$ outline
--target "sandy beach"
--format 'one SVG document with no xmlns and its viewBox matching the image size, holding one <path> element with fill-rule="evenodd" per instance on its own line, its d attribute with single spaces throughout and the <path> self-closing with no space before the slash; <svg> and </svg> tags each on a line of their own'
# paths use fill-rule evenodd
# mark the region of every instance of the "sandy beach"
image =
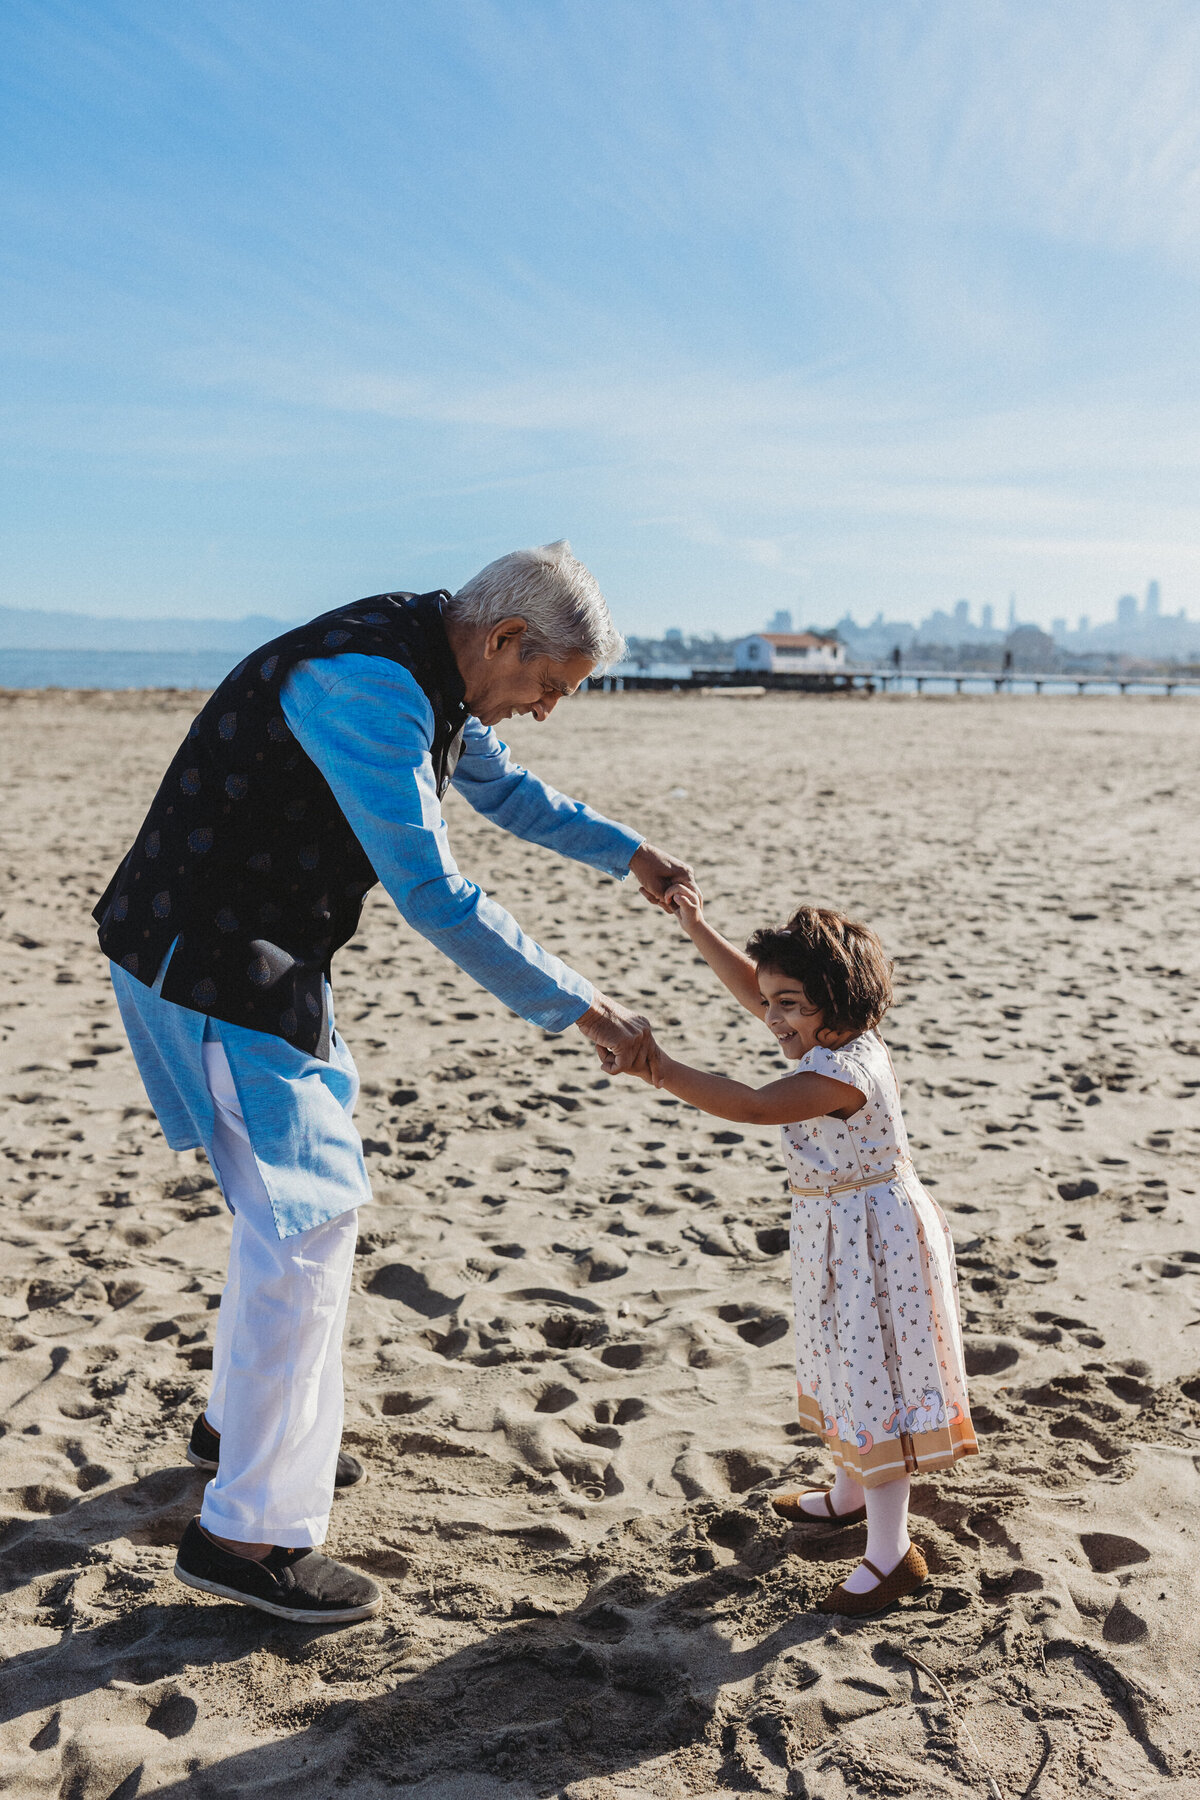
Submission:
<svg viewBox="0 0 1200 1800">
<path fill-rule="evenodd" d="M 347 1336 L 347 1445 L 369 1465 L 368 1483 L 337 1500 L 329 1548 L 386 1585 L 384 1613 L 345 1631 L 299 1628 L 189 1593 L 171 1579 L 175 1544 L 203 1489 L 182 1453 L 205 1388 L 229 1222 L 205 1161 L 166 1150 L 125 1045 L 89 917 L 200 697 L 40 692 L 0 697 L 4 990 L 0 1011 L 0 1141 L 4 1154 L 0 1787 L 18 1797 L 411 1795 L 422 1800 L 683 1800 L 684 1795 L 931 1796 L 1075 1797 L 1200 1797 L 1200 1597 L 1195 1532 L 1200 1443 L 1200 1051 L 1196 789 L 1200 709 L 1182 700 L 586 696 L 509 738 L 540 774 L 696 861 L 713 922 L 734 939 L 810 897 L 862 914 L 898 960 L 898 1004 L 883 1027 L 897 1064 L 918 1168 L 955 1230 L 980 1458 L 914 1484 L 914 1531 L 934 1571 L 929 1589 L 878 1620 L 832 1622 L 809 1607 L 862 1548 L 838 1533 L 790 1534 L 768 1509 L 771 1492 L 829 1469 L 795 1424 L 783 1175 L 776 1131 L 723 1126 L 633 1081 L 608 1081 L 577 1032 L 550 1038 L 515 1019 L 406 929 L 379 888 L 334 975 L 338 1022 L 364 1078 L 359 1120 L 373 1176 Z M 677 928 L 625 887 L 496 833 L 452 795 L 446 809 L 458 861 L 553 950 L 654 1020 L 668 1048 L 750 1080 L 784 1068 L 768 1037 L 719 987 Z"/>
</svg>

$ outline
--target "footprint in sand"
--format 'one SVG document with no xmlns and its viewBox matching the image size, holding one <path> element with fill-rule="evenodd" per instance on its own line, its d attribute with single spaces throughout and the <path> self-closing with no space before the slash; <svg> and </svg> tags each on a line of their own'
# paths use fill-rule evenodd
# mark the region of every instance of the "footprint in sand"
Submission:
<svg viewBox="0 0 1200 1800">
<path fill-rule="evenodd" d="M 553 1383 L 543 1389 L 536 1401 L 534 1410 L 539 1413 L 548 1414 L 556 1414 L 575 1404 L 580 1397 L 572 1389 L 560 1383 Z"/>
<path fill-rule="evenodd" d="M 145 1721 L 147 1727 L 169 1739 L 184 1736 L 192 1730 L 197 1720 L 199 1710 L 196 1702 L 191 1696 L 177 1692 L 166 1695 L 153 1706 Z"/>
<path fill-rule="evenodd" d="M 1151 1551 L 1138 1541 L 1123 1535 L 1104 1532 L 1080 1533 L 1080 1543 L 1093 1571 L 1105 1574 L 1151 1560 Z"/>
<path fill-rule="evenodd" d="M 740 1338 L 759 1349 L 777 1341 L 788 1333 L 790 1326 L 788 1318 L 778 1311 L 747 1304 L 729 1303 L 716 1309 L 718 1317 L 724 1322 L 734 1325 Z"/>
<path fill-rule="evenodd" d="M 1018 1347 L 1006 1339 L 977 1337 L 968 1337 L 964 1345 L 967 1376 L 990 1376 L 1005 1372 L 1014 1367 L 1019 1359 Z"/>
<path fill-rule="evenodd" d="M 380 1401 L 380 1411 L 386 1417 L 407 1416 L 421 1411 L 433 1403 L 434 1395 L 418 1395 L 405 1391 L 397 1391 L 383 1394 Z"/>
<path fill-rule="evenodd" d="M 1149 1628 L 1145 1621 L 1122 1599 L 1118 1597 L 1106 1617 L 1102 1629 L 1102 1637 L 1107 1642 L 1122 1645 L 1136 1643 L 1147 1635 Z"/>
</svg>

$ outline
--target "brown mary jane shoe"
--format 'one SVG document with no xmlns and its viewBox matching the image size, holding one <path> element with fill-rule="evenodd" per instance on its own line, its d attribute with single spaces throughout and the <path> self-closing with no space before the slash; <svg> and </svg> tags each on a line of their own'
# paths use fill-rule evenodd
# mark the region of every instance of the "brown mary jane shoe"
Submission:
<svg viewBox="0 0 1200 1800">
<path fill-rule="evenodd" d="M 778 1515 L 790 1524 L 819 1527 L 823 1529 L 848 1527 L 866 1520 L 866 1504 L 847 1513 L 839 1514 L 834 1510 L 829 1490 L 808 1490 L 780 1495 L 771 1501 L 771 1505 Z M 812 1514 L 804 1510 L 800 1504 L 803 1499 L 817 1493 L 821 1494 L 824 1501 L 827 1517 Z"/>
<path fill-rule="evenodd" d="M 819 1610 L 851 1617 L 867 1616 L 881 1611 L 900 1599 L 918 1590 L 928 1578 L 928 1567 L 923 1553 L 917 1545 L 911 1543 L 905 1555 L 887 1575 L 864 1557 L 863 1564 L 877 1579 L 878 1586 L 864 1593 L 848 1592 L 840 1582 L 819 1603 Z"/>
</svg>

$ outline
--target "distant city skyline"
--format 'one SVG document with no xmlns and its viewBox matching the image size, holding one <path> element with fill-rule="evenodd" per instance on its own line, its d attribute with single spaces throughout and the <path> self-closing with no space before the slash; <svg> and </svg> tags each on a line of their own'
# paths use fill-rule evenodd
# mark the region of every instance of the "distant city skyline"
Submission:
<svg viewBox="0 0 1200 1800">
<path fill-rule="evenodd" d="M 1146 583 L 1144 601 L 1136 594 L 1122 594 L 1113 601 L 1111 618 L 1088 612 L 1078 614 L 1073 624 L 1061 613 L 1043 621 L 1023 617 L 1015 594 L 1008 597 L 1003 624 L 998 623 L 996 603 L 959 598 L 946 607 L 934 607 L 917 619 L 890 617 L 881 608 L 860 618 L 861 608 L 850 608 L 834 621 L 799 601 L 794 608 L 778 608 L 755 629 L 777 633 L 790 633 L 811 628 L 826 629 L 850 622 L 860 631 L 901 627 L 917 637 L 939 642 L 1000 641 L 1020 625 L 1033 624 L 1047 631 L 1057 643 L 1083 647 L 1088 640 L 1106 644 L 1116 635 L 1124 638 L 1151 637 L 1160 632 L 1169 639 L 1179 626 L 1194 626 L 1200 644 L 1200 621 L 1192 620 L 1184 607 L 1168 614 L 1162 610 L 1162 585 L 1156 577 Z M 680 635 L 679 629 L 666 630 L 664 639 Z"/>
<path fill-rule="evenodd" d="M 1058 648 L 1072 655 L 1127 654 L 1187 661 L 1200 660 L 1200 620 L 1192 619 L 1183 608 L 1171 613 L 1163 611 L 1161 583 L 1154 577 L 1146 585 L 1144 596 L 1119 595 L 1108 616 L 1079 614 L 1073 624 L 1060 614 L 1044 625 L 1022 617 L 1014 595 L 1009 597 L 1003 622 L 998 624 L 996 604 L 960 598 L 946 607 L 935 607 L 915 620 L 856 609 L 832 621 L 821 619 L 812 609 L 779 607 L 746 633 L 724 632 L 713 635 L 728 646 L 740 636 L 760 632 L 786 635 L 810 630 L 835 631 L 858 654 L 885 660 L 898 646 L 903 652 L 920 645 L 965 648 L 1001 647 L 1016 633 L 1045 632 Z M 642 645 L 656 643 L 682 651 L 688 641 L 701 642 L 703 634 L 692 635 L 675 625 L 660 633 L 630 633 Z"/>
</svg>

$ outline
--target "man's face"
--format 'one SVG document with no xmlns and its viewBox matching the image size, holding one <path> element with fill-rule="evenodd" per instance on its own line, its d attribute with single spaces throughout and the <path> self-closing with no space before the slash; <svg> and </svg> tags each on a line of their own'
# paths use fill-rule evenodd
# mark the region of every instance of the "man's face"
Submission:
<svg viewBox="0 0 1200 1800">
<path fill-rule="evenodd" d="M 577 653 L 563 661 L 538 656 L 523 662 L 520 650 L 524 635 L 524 621 L 519 619 L 500 625 L 489 637 L 466 699 L 469 706 L 482 723 L 491 727 L 512 717 L 530 715 L 540 722 L 547 719 L 559 701 L 573 694 L 590 674 L 594 665 L 586 655 Z"/>
</svg>

